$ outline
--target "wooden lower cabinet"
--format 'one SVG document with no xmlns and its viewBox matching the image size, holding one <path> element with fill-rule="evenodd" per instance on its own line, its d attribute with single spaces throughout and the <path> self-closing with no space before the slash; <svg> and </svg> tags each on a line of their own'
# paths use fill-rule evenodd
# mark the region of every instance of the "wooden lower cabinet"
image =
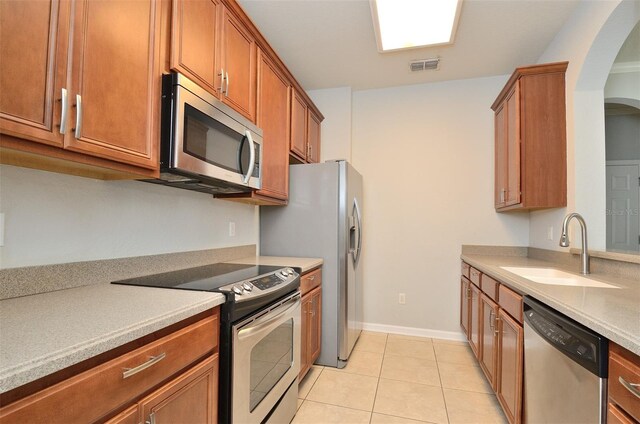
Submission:
<svg viewBox="0 0 640 424">
<path fill-rule="evenodd" d="M 497 340 L 498 336 L 497 321 L 499 306 L 486 295 L 483 292 L 480 296 L 479 314 L 480 318 L 480 342 L 479 349 L 480 353 L 479 357 L 481 366 L 493 389 L 496 390 L 497 386 L 497 381 L 496 376 L 498 357 L 498 345 Z"/>
<path fill-rule="evenodd" d="M 213 424 L 217 422 L 218 376 L 218 356 L 216 355 L 202 362 L 192 369 L 156 391 L 138 403 L 140 420 L 144 422 L 171 423 L 190 423 Z"/>
<path fill-rule="evenodd" d="M 461 327 L 488 381 L 495 392 L 499 401 L 510 424 L 522 423 L 524 330 L 521 323 L 522 317 L 522 296 L 463 262 L 461 269 L 463 273 L 461 280 L 461 312 L 460 317 Z M 470 269 L 471 280 L 481 282 L 480 289 L 464 276 L 465 271 Z"/>
<path fill-rule="evenodd" d="M 628 415 L 621 409 L 613 403 L 608 403 L 607 410 L 607 424 L 637 424 L 638 422 Z"/>
<path fill-rule="evenodd" d="M 301 309 L 302 313 L 301 327 L 301 359 L 299 375 L 299 380 L 304 377 L 320 354 L 321 346 L 322 300 L 321 271 L 319 270 L 301 276 L 302 305 Z"/>
<path fill-rule="evenodd" d="M 636 423 L 640 422 L 640 356 L 639 356 L 610 341 L 609 350 L 609 370 L 608 387 L 609 407 L 608 416 L 612 415 L 617 419 L 609 422 Z"/>
<path fill-rule="evenodd" d="M 470 305 L 469 301 L 470 297 L 470 287 L 471 283 L 467 279 L 463 277 L 461 280 L 460 310 L 460 324 L 462 329 L 464 333 L 468 338 L 470 334 L 469 331 L 469 321 Z"/>
<path fill-rule="evenodd" d="M 109 417 L 111 423 L 139 423 L 151 420 L 150 414 L 168 419 L 154 422 L 179 422 L 216 423 L 217 400 L 219 312 L 217 308 L 213 314 L 174 331 L 163 337 L 137 348 L 137 341 L 131 342 L 134 349 L 41 390 L 1 407 L 0 412 L 0 423 L 66 423 L 103 421 Z"/>
<path fill-rule="evenodd" d="M 500 309 L 498 313 L 498 358 L 497 375 L 498 381 L 496 395 L 510 423 L 521 423 L 523 375 L 523 342 L 524 334 L 523 327 L 516 321 L 507 314 L 504 310 Z"/>
<path fill-rule="evenodd" d="M 479 313 L 480 293 L 480 289 L 474 284 L 470 284 L 470 296 L 469 303 L 470 301 L 469 309 L 470 313 L 469 322 L 469 344 L 475 355 L 479 358 L 481 357 L 479 348 L 480 342 L 480 317 Z"/>
</svg>

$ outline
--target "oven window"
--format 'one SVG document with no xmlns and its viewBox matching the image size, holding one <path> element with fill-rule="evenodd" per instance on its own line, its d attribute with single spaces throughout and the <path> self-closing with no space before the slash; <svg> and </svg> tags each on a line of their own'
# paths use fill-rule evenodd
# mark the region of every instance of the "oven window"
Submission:
<svg viewBox="0 0 640 424">
<path fill-rule="evenodd" d="M 253 347 L 251 354 L 250 377 L 250 409 L 252 412 L 262 400 L 292 366 L 293 364 L 293 319 L 290 319 L 276 328 Z"/>
</svg>

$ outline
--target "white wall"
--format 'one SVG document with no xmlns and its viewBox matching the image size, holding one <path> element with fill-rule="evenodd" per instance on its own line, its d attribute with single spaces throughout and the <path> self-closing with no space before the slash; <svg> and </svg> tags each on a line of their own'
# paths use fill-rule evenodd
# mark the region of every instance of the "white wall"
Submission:
<svg viewBox="0 0 640 424">
<path fill-rule="evenodd" d="M 322 143 L 321 150 L 321 161 L 344 159 L 351 162 L 351 113 L 352 92 L 350 87 L 340 87 L 338 88 L 308 91 L 308 94 L 325 117 L 322 123 L 321 132 Z"/>
<path fill-rule="evenodd" d="M 365 322 L 459 333 L 459 257 L 462 244 L 514 245 L 528 246 L 529 225 L 527 213 L 497 214 L 493 204 L 494 134 L 491 104 L 507 80 L 505 76 L 353 92 L 352 162 L 364 178 L 363 238 L 364 304 Z M 406 305 L 398 305 L 399 292 L 406 293 Z"/>
<path fill-rule="evenodd" d="M 585 217 L 589 230 L 589 244 L 591 249 L 606 250 L 605 195 L 605 136 L 603 107 L 604 97 L 603 91 L 608 74 L 619 49 L 640 17 L 640 2 L 636 0 L 610 0 L 606 1 L 583 1 L 577 6 L 575 11 L 539 59 L 538 63 L 569 60 L 569 66 L 566 77 L 567 121 L 567 208 L 532 212 L 529 237 L 531 246 L 548 249 L 562 250 L 558 245 L 558 236 L 563 217 L 569 212 L 577 211 Z M 547 228 L 553 226 L 554 240 L 547 240 Z M 577 234 L 575 226 L 572 233 Z"/>
<path fill-rule="evenodd" d="M 259 218 L 256 207 L 214 199 L 209 195 L 134 181 L 104 181 L 2 165 L 0 169 L 0 212 L 5 213 L 5 229 L 4 246 L 0 248 L 0 267 L 5 268 L 156 254 L 206 249 L 258 243 L 258 228 Z M 236 223 L 236 237 L 228 237 L 229 220 Z"/>
</svg>

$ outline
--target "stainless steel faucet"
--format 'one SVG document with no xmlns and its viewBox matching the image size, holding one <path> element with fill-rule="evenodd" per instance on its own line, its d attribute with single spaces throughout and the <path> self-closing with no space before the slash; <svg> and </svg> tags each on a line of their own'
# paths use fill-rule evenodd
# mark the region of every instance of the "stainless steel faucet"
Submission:
<svg viewBox="0 0 640 424">
<path fill-rule="evenodd" d="M 587 245 L 587 229 L 585 220 L 579 213 L 572 213 L 565 216 L 562 226 L 562 231 L 559 244 L 562 247 L 569 247 L 570 243 L 568 235 L 568 225 L 571 219 L 574 218 L 578 221 L 581 227 L 582 244 L 581 261 L 581 273 L 586 275 L 590 273 L 590 260 Z"/>
</svg>

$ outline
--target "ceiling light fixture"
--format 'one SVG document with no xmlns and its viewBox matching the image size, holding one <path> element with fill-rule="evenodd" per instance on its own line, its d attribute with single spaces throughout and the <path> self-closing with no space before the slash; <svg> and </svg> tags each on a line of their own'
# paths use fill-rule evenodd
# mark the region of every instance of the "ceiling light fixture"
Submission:
<svg viewBox="0 0 640 424">
<path fill-rule="evenodd" d="M 453 42 L 461 7 L 462 0 L 370 0 L 371 9 L 378 48 L 382 52 L 436 45 L 449 44 Z"/>
</svg>

